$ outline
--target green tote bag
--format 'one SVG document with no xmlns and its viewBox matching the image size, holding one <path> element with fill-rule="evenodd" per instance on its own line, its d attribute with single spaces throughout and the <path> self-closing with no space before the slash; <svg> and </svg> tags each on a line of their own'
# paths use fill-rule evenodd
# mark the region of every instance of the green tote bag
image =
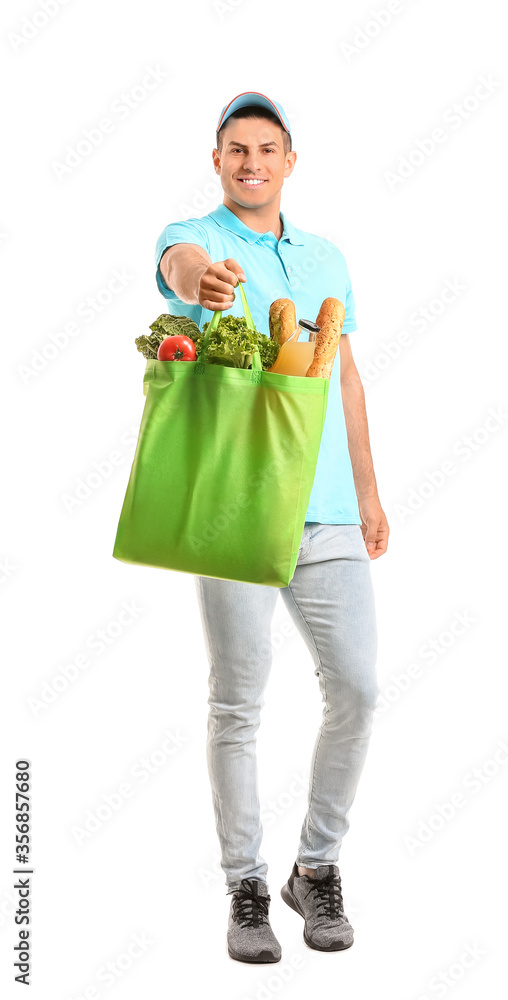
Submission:
<svg viewBox="0 0 508 1000">
<path fill-rule="evenodd" d="M 222 314 L 219 310 L 212 317 L 197 361 L 147 361 L 143 385 L 145 400 L 138 439 L 116 535 L 113 557 L 124 562 L 167 569 L 208 577 L 246 582 L 280 588 L 288 585 L 294 574 L 316 468 L 326 411 L 329 383 L 325 378 L 290 376 L 263 371 L 259 351 L 254 352 L 251 369 L 205 363 L 208 336 L 215 330 Z M 255 329 L 243 287 L 239 285 L 248 328 Z"/>
</svg>

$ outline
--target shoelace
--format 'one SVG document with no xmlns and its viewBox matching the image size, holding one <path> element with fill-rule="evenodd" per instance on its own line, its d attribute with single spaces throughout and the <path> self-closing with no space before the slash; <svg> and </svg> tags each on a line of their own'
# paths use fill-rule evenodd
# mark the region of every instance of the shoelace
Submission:
<svg viewBox="0 0 508 1000">
<path fill-rule="evenodd" d="M 310 878 L 311 884 L 305 898 L 313 891 L 316 895 L 316 906 L 319 912 L 319 907 L 324 907 L 323 911 L 320 915 L 332 918 L 344 916 L 343 907 L 343 903 L 340 876 L 329 875 L 321 879 Z"/>
<path fill-rule="evenodd" d="M 249 926 L 256 927 L 268 922 L 268 904 L 271 898 L 269 895 L 265 896 L 259 896 L 255 894 L 253 888 L 248 889 L 240 888 L 235 894 L 233 909 L 233 918 L 243 926 Z M 252 881 L 244 880 L 244 886 L 246 881 L 249 886 L 252 886 Z"/>
</svg>

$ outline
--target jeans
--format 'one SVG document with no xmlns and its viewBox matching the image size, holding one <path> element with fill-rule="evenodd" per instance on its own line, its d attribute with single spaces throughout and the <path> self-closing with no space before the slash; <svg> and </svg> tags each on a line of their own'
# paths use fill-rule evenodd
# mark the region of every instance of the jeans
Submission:
<svg viewBox="0 0 508 1000">
<path fill-rule="evenodd" d="M 305 523 L 295 572 L 289 586 L 282 588 L 197 576 L 195 582 L 209 665 L 207 759 L 218 838 L 228 894 L 239 888 L 242 878 L 266 879 L 268 867 L 260 852 L 262 836 L 255 741 L 272 661 L 271 622 L 279 592 L 312 657 L 324 704 L 323 715 L 311 759 L 307 812 L 302 825 L 296 863 L 309 869 L 337 861 L 342 840 L 349 827 L 348 815 L 366 758 L 379 689 L 376 675 L 377 633 L 370 561 L 359 524 L 327 524 Z"/>
</svg>

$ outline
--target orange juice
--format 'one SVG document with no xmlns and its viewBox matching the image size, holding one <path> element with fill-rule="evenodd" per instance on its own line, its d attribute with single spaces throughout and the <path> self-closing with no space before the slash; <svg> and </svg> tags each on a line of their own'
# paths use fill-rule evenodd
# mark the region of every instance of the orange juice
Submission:
<svg viewBox="0 0 508 1000">
<path fill-rule="evenodd" d="M 267 370 L 271 372 L 288 375 L 299 376 L 305 376 L 314 358 L 315 346 L 315 341 L 296 343 L 291 343 L 287 340 L 281 347 L 278 355 L 274 364 Z"/>
<path fill-rule="evenodd" d="M 309 333 L 309 340 L 306 342 L 297 342 L 301 331 L 300 324 L 297 329 L 292 335 L 281 347 L 277 356 L 275 363 L 267 370 L 271 372 L 288 375 L 299 376 L 305 376 L 313 360 L 315 351 L 315 333 Z"/>
</svg>

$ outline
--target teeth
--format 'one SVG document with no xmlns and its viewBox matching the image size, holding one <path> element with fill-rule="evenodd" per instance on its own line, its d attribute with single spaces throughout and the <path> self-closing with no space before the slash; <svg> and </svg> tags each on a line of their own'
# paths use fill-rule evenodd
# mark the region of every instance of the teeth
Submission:
<svg viewBox="0 0 508 1000">
<path fill-rule="evenodd" d="M 256 180 L 240 179 L 242 182 L 251 185 L 258 185 L 264 182 L 262 181 L 264 180 Z"/>
</svg>

